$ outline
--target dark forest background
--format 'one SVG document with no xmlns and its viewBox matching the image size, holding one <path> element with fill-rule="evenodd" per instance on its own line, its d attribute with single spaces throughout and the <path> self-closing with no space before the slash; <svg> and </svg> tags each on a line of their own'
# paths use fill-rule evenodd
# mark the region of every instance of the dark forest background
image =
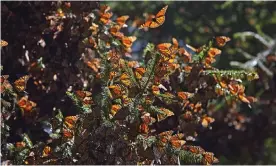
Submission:
<svg viewBox="0 0 276 166">
<path fill-rule="evenodd" d="M 267 58 L 275 56 L 276 30 L 276 6 L 275 2 L 263 2 L 259 1 L 251 2 L 174 2 L 170 1 L 162 2 L 140 1 L 142 2 L 99 2 L 99 4 L 106 4 L 110 6 L 113 12 L 119 15 L 130 15 L 128 23 L 129 27 L 127 33 L 134 34 L 143 39 L 135 43 L 133 50 L 141 50 L 148 41 L 153 43 L 170 41 L 172 37 L 176 37 L 180 41 L 180 45 L 189 44 L 193 46 L 198 47 L 206 43 L 211 37 L 222 35 L 230 37 L 232 39 L 224 49 L 222 54 L 217 61 L 215 66 L 220 69 L 233 69 L 242 68 L 245 63 L 250 66 L 259 73 L 260 79 L 254 81 L 247 85 L 247 94 L 258 97 L 258 102 L 252 105 L 252 109 L 244 104 L 229 108 L 222 99 L 213 103 L 211 108 L 216 110 L 213 116 L 216 120 L 212 125 L 212 130 L 202 131 L 197 144 L 201 146 L 208 151 L 213 152 L 219 159 L 221 164 L 276 164 L 276 76 L 275 60 Z M 9 47 L 1 50 L 1 64 L 3 67 L 2 75 L 6 74 L 10 75 L 10 81 L 16 80 L 18 75 L 23 75 L 27 73 L 27 69 L 21 65 L 20 61 L 25 53 L 23 45 L 27 48 L 32 48 L 37 45 L 37 41 L 41 36 L 41 32 L 45 30 L 47 26 L 45 16 L 52 8 L 51 2 L 5 2 L 1 1 L 1 38 L 9 42 Z M 54 72 L 63 70 L 58 63 L 60 58 L 69 57 L 70 61 L 75 61 L 74 56 L 78 49 L 76 45 L 72 42 L 68 50 L 61 50 L 57 43 L 50 41 L 53 44 L 46 54 L 38 49 L 29 50 L 29 52 L 35 51 L 34 55 L 44 54 L 44 60 L 51 65 L 46 66 Z M 64 79 L 56 83 L 56 91 L 43 96 L 34 90 L 29 91 L 34 101 L 44 101 L 37 104 L 42 108 L 42 114 L 50 114 L 48 111 L 55 105 L 62 104 L 65 108 L 67 103 L 62 103 L 57 100 L 61 96 L 58 92 L 67 88 L 64 82 L 67 82 L 67 72 L 74 73 L 74 67 L 65 72 L 60 72 Z M 133 20 L 144 19 L 143 13 L 155 13 L 162 8 L 165 4 L 169 5 L 166 15 L 166 21 L 161 27 L 144 32 L 131 28 L 135 24 Z M 262 67 L 257 64 L 252 64 L 246 63 L 251 59 L 246 59 L 244 51 L 251 55 L 252 60 L 262 52 L 269 49 L 273 50 L 260 60 L 265 67 Z M 96 2 L 74 2 L 71 4 L 80 10 L 78 11 L 89 10 L 97 6 Z M 267 44 L 260 42 L 256 35 L 257 35 L 269 42 Z M 42 37 L 47 40 L 47 30 Z M 33 85 L 28 83 L 28 89 L 32 89 Z M 251 32 L 249 37 L 242 32 Z M 240 62 L 234 67 L 235 62 Z M 72 40 L 78 40 L 78 37 Z"/>
</svg>

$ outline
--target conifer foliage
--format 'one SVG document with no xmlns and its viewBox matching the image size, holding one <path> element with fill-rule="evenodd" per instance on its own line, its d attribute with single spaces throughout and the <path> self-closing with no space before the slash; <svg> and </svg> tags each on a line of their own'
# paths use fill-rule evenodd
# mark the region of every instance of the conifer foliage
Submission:
<svg viewBox="0 0 276 166">
<path fill-rule="evenodd" d="M 258 79 L 258 74 L 254 72 L 215 69 L 212 65 L 222 52 L 223 46 L 231 39 L 225 36 L 217 36 L 212 38 L 199 48 L 195 48 L 189 45 L 180 48 L 177 37 L 165 43 L 149 43 L 139 55 L 139 61 L 134 61 L 132 57 L 132 46 L 140 37 L 127 34 L 126 29 L 129 16 L 118 16 L 114 14 L 109 6 L 102 5 L 97 9 L 81 13 L 69 2 L 56 2 L 56 10 L 45 17 L 53 40 L 60 40 L 61 36 L 69 35 L 71 41 L 64 41 L 65 46 L 73 42 L 80 52 L 72 57 L 63 57 L 76 60 L 74 66 L 68 62 L 67 67 L 75 68 L 79 80 L 70 83 L 60 100 L 65 100 L 70 104 L 74 113 L 70 115 L 62 108 L 54 108 L 51 116 L 41 117 L 39 111 L 41 106 L 31 99 L 26 86 L 27 82 L 32 81 L 42 93 L 48 93 L 51 83 L 45 82 L 48 63 L 44 61 L 43 56 L 39 57 L 31 63 L 27 63 L 28 74 L 11 83 L 6 75 L 1 75 L 1 121 L 3 158 L 14 164 L 143 164 L 212 164 L 220 162 L 212 152 L 208 152 L 193 143 L 197 138 L 197 131 L 199 127 L 208 129 L 215 120 L 207 112 L 208 102 L 223 96 L 227 101 L 239 101 L 249 105 L 256 101 L 254 97 L 246 95 L 243 82 Z M 8 141 L 11 134 L 10 122 L 19 117 L 27 124 L 41 126 L 48 139 L 44 141 L 33 141 L 36 133 L 22 131 L 20 135 L 22 140 L 14 143 Z M 165 6 L 157 14 L 153 15 L 140 25 L 137 34 L 147 28 L 151 30 L 160 26 L 165 22 L 166 12 L 171 7 Z M 49 47 L 42 37 L 37 43 L 42 47 Z M 8 43 L 1 40 L 1 49 L 9 47 Z M 58 73 L 52 76 L 54 81 L 61 79 Z"/>
</svg>

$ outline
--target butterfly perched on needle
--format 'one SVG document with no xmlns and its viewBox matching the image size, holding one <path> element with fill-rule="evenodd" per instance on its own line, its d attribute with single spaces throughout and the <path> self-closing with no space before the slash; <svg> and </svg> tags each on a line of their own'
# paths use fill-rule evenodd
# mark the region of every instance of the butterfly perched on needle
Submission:
<svg viewBox="0 0 276 166">
<path fill-rule="evenodd" d="M 14 86 L 17 91 L 19 92 L 23 92 L 26 88 L 27 81 L 29 80 L 30 76 L 28 75 L 24 75 L 26 76 L 23 76 L 18 79 L 14 82 Z"/>
<path fill-rule="evenodd" d="M 167 5 L 161 9 L 154 17 L 154 15 L 150 16 L 148 20 L 143 24 L 139 27 L 139 29 L 148 28 L 156 28 L 162 25 L 165 21 L 165 14 L 168 7 L 168 5 Z"/>
</svg>

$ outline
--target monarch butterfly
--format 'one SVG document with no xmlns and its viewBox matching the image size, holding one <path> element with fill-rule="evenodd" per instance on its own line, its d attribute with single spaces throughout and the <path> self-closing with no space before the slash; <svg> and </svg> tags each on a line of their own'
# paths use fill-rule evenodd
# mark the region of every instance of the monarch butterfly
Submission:
<svg viewBox="0 0 276 166">
<path fill-rule="evenodd" d="M 109 30 L 110 33 L 114 36 L 120 39 L 122 39 L 124 35 L 124 34 L 120 32 L 121 27 L 118 25 L 114 25 L 116 26 L 111 27 Z"/>
<path fill-rule="evenodd" d="M 27 81 L 29 80 L 30 76 L 28 75 L 26 75 L 19 78 L 19 79 L 14 82 L 15 88 L 18 92 L 23 92 L 26 88 Z"/>
<path fill-rule="evenodd" d="M 229 37 L 223 36 L 219 36 L 215 38 L 216 42 L 216 43 L 219 47 L 223 47 L 225 44 L 231 40 Z"/>
<path fill-rule="evenodd" d="M 100 21 L 104 24 L 106 24 L 110 22 L 110 18 L 111 18 L 113 14 L 108 12 L 110 9 L 110 7 L 106 5 L 103 6 L 102 7 L 101 5 L 99 14 L 100 16 Z"/>
<path fill-rule="evenodd" d="M 135 75 L 137 79 L 141 79 L 146 71 L 146 69 L 142 67 L 137 67 L 139 68 L 135 68 L 134 71 Z"/>
<path fill-rule="evenodd" d="M 122 106 L 117 104 L 113 104 L 115 105 L 112 105 L 111 110 L 111 117 L 115 116 L 118 111 L 122 108 Z"/>
<path fill-rule="evenodd" d="M 139 132 L 144 134 L 148 134 L 150 129 L 149 128 L 148 124 L 144 123 L 140 124 L 139 128 Z"/>
<path fill-rule="evenodd" d="M 179 52 L 180 56 L 184 56 L 183 57 L 184 62 L 188 63 L 189 62 L 193 59 L 191 57 L 192 55 L 190 53 L 183 48 L 180 48 L 178 52 Z"/>
<path fill-rule="evenodd" d="M 93 104 L 93 102 L 92 97 L 85 97 L 82 101 L 84 106 L 91 106 L 89 105 Z"/>
<path fill-rule="evenodd" d="M 76 92 L 75 92 L 78 98 L 82 100 L 86 97 L 88 97 L 92 95 L 92 93 L 88 91 L 77 90 Z"/>
<path fill-rule="evenodd" d="M 101 5 L 100 8 L 100 12 L 105 13 L 109 11 L 110 9 L 110 7 L 106 5 Z"/>
<path fill-rule="evenodd" d="M 139 29 L 146 28 L 156 28 L 162 25 L 165 21 L 165 14 L 168 7 L 168 5 L 167 5 L 161 9 L 155 16 L 151 16 L 146 22 L 139 27 Z"/>
<path fill-rule="evenodd" d="M 8 45 L 8 42 L 4 40 L 1 40 L 1 47 L 4 47 Z"/>
<path fill-rule="evenodd" d="M 69 139 L 73 138 L 74 134 L 75 133 L 71 130 L 70 130 L 63 128 L 63 136 L 68 139 Z"/>
<path fill-rule="evenodd" d="M 16 142 L 16 148 L 24 148 L 26 145 L 26 143 L 22 141 L 20 142 Z"/>
<path fill-rule="evenodd" d="M 88 66 L 90 68 L 95 72 L 97 73 L 99 71 L 100 65 L 100 59 L 98 58 L 94 58 L 90 61 L 87 61 L 86 63 Z"/>
<path fill-rule="evenodd" d="M 193 153 L 197 154 L 201 154 L 205 152 L 205 150 L 199 146 L 193 146 L 189 145 L 187 146 L 183 146 L 183 149 L 186 150 L 187 150 Z"/>
<path fill-rule="evenodd" d="M 201 121 L 202 126 L 206 128 L 206 126 L 207 128 L 209 124 L 214 122 L 215 120 L 216 119 L 206 116 L 205 115 L 202 119 L 202 123 Z"/>
<path fill-rule="evenodd" d="M 91 30 L 92 30 L 92 35 L 96 35 L 97 34 L 99 30 L 99 26 L 97 24 L 93 23 L 91 24 L 93 25 L 88 28 Z"/>
<path fill-rule="evenodd" d="M 214 158 L 214 154 L 210 152 L 204 152 L 203 155 L 203 164 L 208 165 L 215 163 L 218 163 L 219 161 L 215 156 Z"/>
<path fill-rule="evenodd" d="M 110 90 L 110 96 L 112 99 L 117 98 L 123 96 L 124 89 L 121 85 L 117 84 L 113 85 L 112 85 L 108 87 Z"/>
<path fill-rule="evenodd" d="M 125 16 L 121 16 L 116 19 L 117 25 L 118 23 L 121 27 L 124 26 L 126 21 L 129 17 L 128 15 L 123 15 Z"/>
<path fill-rule="evenodd" d="M 0 88 L 1 92 L 1 93 L 6 91 L 7 90 L 11 90 L 12 88 L 12 87 L 8 80 L 7 80 L 9 76 L 10 75 L 2 75 L 1 78 L 1 90 Z"/>
<path fill-rule="evenodd" d="M 193 93 L 185 92 L 178 92 L 177 94 L 180 99 L 182 100 L 186 100 L 194 96 L 194 94 Z"/>
<path fill-rule="evenodd" d="M 185 113 L 180 116 L 184 119 L 184 120 L 189 121 L 193 119 L 193 116 L 191 111 L 186 111 Z"/>
<path fill-rule="evenodd" d="M 178 149 L 182 147 L 186 142 L 187 141 L 181 140 L 170 140 L 170 142 L 173 148 Z"/>
<path fill-rule="evenodd" d="M 152 91 L 154 95 L 156 95 L 160 94 L 160 90 L 158 86 L 156 85 L 152 85 Z"/>
<path fill-rule="evenodd" d="M 170 116 L 174 115 L 175 114 L 171 111 L 165 108 L 161 108 L 160 111 L 162 113 L 158 113 L 157 116 L 157 121 L 159 122 L 165 119 Z"/>
<path fill-rule="evenodd" d="M 116 76 L 117 74 L 115 71 L 111 71 L 109 74 L 109 80 L 113 80 Z"/>
<path fill-rule="evenodd" d="M 156 119 L 150 116 L 150 113 L 145 113 L 145 114 L 141 116 L 142 121 L 146 124 L 152 125 L 151 124 L 156 122 Z"/>
<path fill-rule="evenodd" d="M 171 140 L 179 140 L 183 138 L 184 136 L 184 134 L 182 133 L 177 133 L 179 134 L 174 134 L 171 138 Z"/>
<path fill-rule="evenodd" d="M 127 48 L 130 48 L 135 40 L 138 38 L 134 36 L 130 36 L 128 37 L 123 37 L 122 40 L 123 45 Z"/>
<path fill-rule="evenodd" d="M 159 140 L 158 143 L 159 145 L 164 146 L 168 143 L 171 138 L 171 136 L 173 132 L 174 131 L 170 130 L 168 131 L 163 132 L 159 134 L 158 135 Z"/>
<path fill-rule="evenodd" d="M 218 55 L 221 54 L 221 50 L 220 50 L 216 48 L 210 48 L 208 52 L 208 56 L 212 58 L 213 58 Z"/>
<path fill-rule="evenodd" d="M 64 125 L 70 129 L 73 129 L 74 125 L 75 127 L 76 122 L 78 119 L 78 117 L 76 116 L 67 116 L 66 118 L 65 116 Z"/>
<path fill-rule="evenodd" d="M 36 108 L 36 103 L 28 100 L 28 97 L 25 96 L 21 98 L 17 103 L 19 107 L 28 112 L 30 112 L 35 106 Z M 24 111 L 23 114 L 24 116 Z"/>
<path fill-rule="evenodd" d="M 42 153 L 42 157 L 48 157 L 52 150 L 51 151 L 51 147 L 47 146 L 45 146 Z"/>
<path fill-rule="evenodd" d="M 157 48 L 160 53 L 166 56 L 173 56 L 177 53 L 178 49 L 178 41 L 174 38 L 172 38 L 173 45 L 170 43 L 162 43 L 157 45 Z"/>
<path fill-rule="evenodd" d="M 79 100 L 81 100 L 81 101 L 84 106 L 88 106 L 92 104 L 93 103 L 91 95 L 92 95 L 92 93 L 88 91 L 84 91 L 78 90 L 77 92 L 76 90 L 76 95 Z"/>
<path fill-rule="evenodd" d="M 126 73 L 123 73 L 120 77 L 120 81 L 125 85 L 128 87 L 131 86 L 132 82 L 131 84 L 130 76 Z"/>
<path fill-rule="evenodd" d="M 118 61 L 119 61 L 121 56 L 120 55 L 115 49 L 113 49 L 109 51 L 107 55 L 107 59 L 113 62 L 114 63 L 118 63 Z"/>
</svg>

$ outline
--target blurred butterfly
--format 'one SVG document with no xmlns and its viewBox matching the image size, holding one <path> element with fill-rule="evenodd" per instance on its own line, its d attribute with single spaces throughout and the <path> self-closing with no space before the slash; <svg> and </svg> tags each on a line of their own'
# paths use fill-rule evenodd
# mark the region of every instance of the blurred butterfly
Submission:
<svg viewBox="0 0 276 166">
<path fill-rule="evenodd" d="M 32 108 L 36 107 L 36 103 L 33 102 L 28 100 L 28 97 L 25 96 L 21 98 L 17 103 L 19 107 L 27 111 L 31 111 L 32 109 Z"/>
<path fill-rule="evenodd" d="M 100 65 L 100 59 L 98 58 L 94 58 L 90 61 L 87 61 L 86 63 L 88 67 L 92 69 L 93 71 L 97 73 L 99 71 Z"/>
<path fill-rule="evenodd" d="M 88 97 L 92 95 L 92 92 L 86 91 L 78 90 L 75 92 L 78 98 L 82 100 L 86 97 Z"/>
<path fill-rule="evenodd" d="M 214 154 L 210 152 L 205 152 L 201 155 L 203 155 L 203 164 L 208 165 L 215 163 L 218 163 L 219 161 L 215 156 L 214 158 Z"/>
<path fill-rule="evenodd" d="M 9 78 L 9 75 L 1 75 L 1 90 L 0 88 L 1 93 L 5 92 L 7 90 L 11 90 L 12 88 L 12 86 L 7 79 Z"/>
<path fill-rule="evenodd" d="M 170 140 L 170 142 L 173 148 L 176 149 L 180 149 L 186 142 L 187 141 L 181 140 Z"/>
<path fill-rule="evenodd" d="M 146 22 L 139 27 L 139 29 L 146 28 L 156 28 L 162 25 L 165 21 L 165 14 L 168 7 L 168 5 L 167 5 L 161 9 L 155 16 L 151 16 Z"/>
<path fill-rule="evenodd" d="M 110 9 L 110 7 L 105 5 L 103 6 L 101 6 L 99 16 L 100 14 L 100 21 L 104 24 L 106 24 L 110 22 L 110 18 L 111 18 L 113 14 L 107 11 L 111 10 Z"/>
<path fill-rule="evenodd" d="M 118 72 L 112 71 L 109 73 L 109 80 L 112 80 L 116 77 L 117 73 Z"/>
<path fill-rule="evenodd" d="M 131 52 L 131 47 L 133 43 L 133 42 L 138 38 L 134 36 L 130 36 L 128 37 L 124 36 L 122 39 L 122 43 L 128 52 Z"/>
<path fill-rule="evenodd" d="M 150 113 L 144 113 L 141 117 L 143 123 L 150 125 L 151 125 L 151 124 L 156 122 L 156 119 L 150 116 Z"/>
<path fill-rule="evenodd" d="M 76 116 L 67 116 L 66 118 L 65 116 L 64 124 L 67 128 L 72 129 L 73 129 L 78 119 L 78 117 Z"/>
<path fill-rule="evenodd" d="M 26 75 L 19 78 L 19 79 L 14 82 L 15 89 L 19 92 L 23 92 L 26 88 L 27 81 L 29 80 L 30 76 L 28 75 Z"/>
<path fill-rule="evenodd" d="M 186 145 L 188 146 L 183 146 L 183 149 L 191 152 L 197 154 L 201 154 L 205 152 L 205 150 L 199 146 L 198 146 Z"/>
<path fill-rule="evenodd" d="M 188 51 L 183 48 L 180 48 L 178 51 L 180 56 L 183 58 L 184 62 L 188 63 L 193 59 L 191 58 L 192 56 Z"/>
<path fill-rule="evenodd" d="M 148 124 L 144 123 L 140 124 L 139 128 L 139 132 L 143 134 L 148 134 L 150 129 L 149 128 Z"/>
<path fill-rule="evenodd" d="M 225 44 L 231 40 L 229 37 L 223 36 L 219 36 L 215 38 L 216 42 L 216 43 L 219 47 L 223 47 Z"/>
<path fill-rule="evenodd" d="M 177 92 L 177 94 L 179 98 L 180 99 L 184 101 L 194 96 L 194 94 L 193 93 L 185 92 Z"/>
<path fill-rule="evenodd" d="M 70 130 L 63 128 L 63 137 L 67 138 L 65 139 L 69 139 L 73 138 L 74 134 L 75 133 L 71 130 Z"/>
<path fill-rule="evenodd" d="M 47 146 L 45 146 L 42 153 L 42 157 L 48 157 L 50 154 L 52 150 L 51 151 L 51 147 Z"/>
<path fill-rule="evenodd" d="M 78 90 L 77 92 L 76 90 L 76 95 L 80 101 L 81 101 L 83 105 L 88 106 L 92 104 L 93 104 L 92 97 L 91 98 L 92 93 L 88 91 L 84 91 Z"/>
<path fill-rule="evenodd" d="M 158 140 L 160 141 L 157 142 L 159 146 L 166 146 L 169 141 L 171 138 L 171 136 L 173 132 L 172 130 L 168 130 L 170 131 L 166 131 L 158 134 Z"/>
<path fill-rule="evenodd" d="M 146 71 L 146 68 L 140 67 L 138 67 L 134 69 L 134 71 L 135 75 L 138 80 L 141 79 Z"/>
<path fill-rule="evenodd" d="M 4 47 L 8 45 L 8 42 L 4 40 L 1 40 L 1 47 Z"/>
<path fill-rule="evenodd" d="M 201 123 L 204 128 L 205 126 L 205 128 L 209 126 L 209 124 L 213 123 L 215 120 L 216 119 L 206 116 L 205 115 L 202 119 L 202 122 Z"/>
<path fill-rule="evenodd" d="M 20 148 L 18 149 L 26 147 L 26 143 L 22 141 L 20 142 L 16 142 L 16 148 Z"/>
<path fill-rule="evenodd" d="M 175 114 L 171 111 L 165 108 L 160 108 L 160 110 L 157 115 L 157 118 L 158 122 L 159 122 L 165 119 L 170 116 L 174 115 Z"/>
<path fill-rule="evenodd" d="M 174 56 L 178 51 L 178 41 L 174 38 L 172 38 L 173 44 L 173 45 L 170 43 L 162 43 L 157 45 L 157 48 L 159 52 L 167 57 L 174 57 Z"/>
<path fill-rule="evenodd" d="M 210 48 L 207 54 L 208 54 L 209 57 L 213 58 L 218 55 L 221 54 L 221 50 L 220 50 L 216 48 Z"/>
<path fill-rule="evenodd" d="M 110 117 L 113 118 L 116 114 L 122 107 L 121 105 L 115 104 L 113 105 L 112 105 L 110 113 L 111 113 Z"/>
<path fill-rule="evenodd" d="M 100 12 L 105 13 L 109 11 L 110 9 L 110 7 L 106 5 L 101 5 L 100 8 Z"/>
<path fill-rule="evenodd" d="M 116 26 L 111 27 L 109 30 L 110 33 L 114 36 L 120 39 L 122 39 L 124 35 L 122 32 L 120 32 L 121 27 L 118 25 L 114 25 Z"/>
<path fill-rule="evenodd" d="M 108 87 L 110 91 L 110 96 L 112 99 L 117 98 L 123 96 L 124 91 L 124 87 L 123 89 L 122 85 L 116 84 L 114 85 L 112 85 Z"/>
<path fill-rule="evenodd" d="M 130 77 L 127 73 L 123 73 L 120 77 L 120 81 L 126 86 L 129 87 L 133 84 L 132 83 L 130 79 Z"/>
<path fill-rule="evenodd" d="M 123 15 L 125 16 L 121 16 L 116 19 L 117 25 L 118 23 L 120 27 L 121 25 L 121 27 L 126 25 L 125 24 L 126 20 L 130 17 L 127 15 Z"/>
</svg>

